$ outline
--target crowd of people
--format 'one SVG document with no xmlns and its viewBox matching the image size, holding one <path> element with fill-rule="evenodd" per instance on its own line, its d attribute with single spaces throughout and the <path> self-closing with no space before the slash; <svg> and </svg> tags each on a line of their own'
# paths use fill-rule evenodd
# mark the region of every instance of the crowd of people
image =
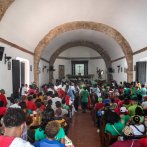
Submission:
<svg viewBox="0 0 147 147">
<path fill-rule="evenodd" d="M 61 81 L 57 81 L 56 86 L 51 83 L 43 85 L 40 91 L 34 81 L 28 88 L 27 84 L 22 84 L 18 91 L 18 98 L 14 99 L 14 104 L 8 107 L 4 89 L 1 90 L 0 99 L 0 114 L 1 118 L 0 137 L 0 144 L 5 147 L 10 146 L 24 146 L 29 147 L 33 146 L 37 147 L 54 146 L 61 147 L 66 145 L 66 141 L 68 134 L 69 124 L 70 118 L 72 114 L 71 111 L 76 113 L 79 109 L 79 104 L 81 104 L 83 114 L 90 110 L 96 110 L 98 116 L 105 120 L 107 124 L 105 128 L 105 134 L 107 130 L 109 132 L 114 136 L 118 136 L 118 141 L 111 145 L 113 147 L 119 147 L 121 143 L 127 147 L 133 146 L 132 147 L 141 146 L 145 147 L 146 145 L 147 138 L 143 138 L 139 140 L 133 140 L 134 135 L 141 135 L 146 134 L 147 121 L 146 117 L 147 107 L 147 84 L 142 85 L 138 82 L 126 83 L 126 82 L 118 84 L 116 81 L 113 81 L 109 84 L 92 80 L 92 81 L 85 80 L 67 81 L 64 79 Z M 99 127 L 99 120 L 97 120 L 97 124 Z"/>
</svg>

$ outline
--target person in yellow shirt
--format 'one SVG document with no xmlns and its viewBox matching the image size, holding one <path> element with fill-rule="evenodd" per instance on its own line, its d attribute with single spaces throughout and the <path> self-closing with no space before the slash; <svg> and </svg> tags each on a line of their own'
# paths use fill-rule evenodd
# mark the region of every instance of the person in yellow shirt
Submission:
<svg viewBox="0 0 147 147">
<path fill-rule="evenodd" d="M 139 89 L 140 91 L 141 89 L 141 83 L 140 85 L 139 81 L 137 81 L 137 85 Z"/>
<path fill-rule="evenodd" d="M 41 102 L 43 102 L 44 98 L 41 91 L 40 93 L 39 91 L 38 96 L 37 100 L 38 99 L 41 99 Z"/>
</svg>

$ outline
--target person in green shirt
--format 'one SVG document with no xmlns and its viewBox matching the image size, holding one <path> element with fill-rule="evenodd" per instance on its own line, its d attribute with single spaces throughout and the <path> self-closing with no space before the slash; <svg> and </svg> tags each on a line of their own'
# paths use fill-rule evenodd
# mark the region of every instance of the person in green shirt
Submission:
<svg viewBox="0 0 147 147">
<path fill-rule="evenodd" d="M 127 115 L 127 111 L 128 111 L 126 107 L 122 107 L 121 106 L 119 115 L 122 115 L 123 114 L 125 118 L 125 123 L 127 123 L 129 121 L 130 117 L 131 116 Z"/>
<path fill-rule="evenodd" d="M 135 86 L 135 90 L 133 90 L 131 91 L 132 99 L 134 99 L 136 97 L 138 97 L 136 96 L 141 94 L 141 92 L 138 88 L 138 86 Z"/>
<path fill-rule="evenodd" d="M 61 106 L 64 107 L 68 112 L 69 106 L 65 104 L 65 99 L 62 99 L 62 103 Z"/>
<path fill-rule="evenodd" d="M 54 120 L 54 110 L 52 109 L 47 109 L 49 110 L 45 110 L 42 115 L 42 118 L 40 126 L 36 131 L 35 134 L 35 142 L 42 140 L 45 138 L 46 138 L 46 134 L 43 132 L 45 132 L 45 128 L 48 123 L 49 122 Z M 56 135 L 55 140 L 56 140 L 61 143 L 65 145 L 65 133 L 62 127 L 60 127 L 60 130 L 58 134 Z"/>
<path fill-rule="evenodd" d="M 123 132 L 122 131 L 125 127 L 125 119 L 124 115 L 120 115 L 120 117 L 117 113 L 113 112 L 110 112 L 108 118 L 108 120 L 109 124 L 108 122 L 105 128 L 105 134 L 107 130 L 108 131 L 111 132 L 112 136 L 118 136 L 123 135 Z"/>
<path fill-rule="evenodd" d="M 105 82 L 103 86 L 106 87 L 107 87 L 107 83 Z"/>
<path fill-rule="evenodd" d="M 133 106 L 129 107 L 128 111 L 129 109 L 129 114 L 130 116 L 134 116 L 135 115 L 135 111 L 137 107 L 140 107 L 142 110 L 143 112 L 143 108 L 139 105 L 138 104 L 138 98 L 136 96 L 132 101 L 132 105 Z"/>
<path fill-rule="evenodd" d="M 82 92 L 81 90 L 82 103 L 83 114 L 84 113 L 86 113 L 87 104 L 88 102 L 89 92 L 85 90 L 88 89 L 86 87 L 82 88 L 84 89 Z"/>
<path fill-rule="evenodd" d="M 130 94 L 130 90 L 128 86 L 125 86 L 124 91 L 124 95 L 125 97 Z"/>
</svg>

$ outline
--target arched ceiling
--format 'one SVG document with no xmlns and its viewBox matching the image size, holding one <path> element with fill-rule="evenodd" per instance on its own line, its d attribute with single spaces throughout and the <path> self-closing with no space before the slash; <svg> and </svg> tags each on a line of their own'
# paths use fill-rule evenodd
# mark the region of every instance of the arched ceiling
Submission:
<svg viewBox="0 0 147 147">
<path fill-rule="evenodd" d="M 52 54 L 60 47 L 65 44 L 69 42 L 77 41 L 78 40 L 89 41 L 99 45 L 105 50 L 107 51 L 111 58 L 113 60 L 118 58 L 124 56 L 124 54 L 121 48 L 117 42 L 114 39 L 107 35 L 97 31 L 90 30 L 78 29 L 80 30 L 75 30 L 66 32 L 58 36 L 49 43 L 46 47 L 44 52 L 43 53 L 42 57 L 46 59 L 47 60 L 49 60 Z"/>
<path fill-rule="evenodd" d="M 112 27 L 122 34 L 129 43 L 133 51 L 136 51 L 142 48 L 146 47 L 147 29 L 147 16 L 146 18 L 147 11 L 146 6 L 147 8 L 147 0 L 112 0 L 108 1 L 96 0 L 53 0 L 55 1 L 47 0 L 15 0 L 12 4 L 7 10 L 5 14 L 0 23 L 0 37 L 5 39 L 22 47 L 30 51 L 34 52 L 35 49 L 40 40 L 50 31 L 57 26 L 68 22 L 79 21 L 90 21 L 102 23 L 108 25 Z M 112 59 L 115 58 L 111 52 L 112 50 L 113 54 L 115 49 L 119 50 L 120 48 L 113 42 L 111 38 L 107 38 L 107 35 L 102 35 L 102 32 L 98 35 L 94 33 L 90 34 L 85 29 L 85 38 L 89 40 L 86 41 L 91 41 L 91 38 L 86 38 L 87 34 L 90 36 L 94 36 L 95 40 L 100 39 L 96 42 L 109 52 Z M 80 31 L 75 32 L 76 36 L 81 36 Z M 119 54 L 115 53 L 117 57 L 123 55 L 121 51 Z"/>
</svg>

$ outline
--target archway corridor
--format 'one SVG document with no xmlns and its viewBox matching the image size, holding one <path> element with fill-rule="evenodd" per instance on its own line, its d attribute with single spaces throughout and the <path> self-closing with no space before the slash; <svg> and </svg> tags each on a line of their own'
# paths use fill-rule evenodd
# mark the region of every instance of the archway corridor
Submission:
<svg viewBox="0 0 147 147">
<path fill-rule="evenodd" d="M 74 113 L 73 117 L 72 118 L 72 123 L 70 123 L 69 132 L 68 131 L 68 136 L 72 141 L 75 147 L 101 147 L 99 132 L 98 134 L 97 130 L 99 128 L 95 127 L 94 128 L 94 123 L 92 119 L 91 112 L 92 111 L 87 111 L 87 113 L 82 113 L 82 112 L 80 109 L 78 112 Z"/>
</svg>

